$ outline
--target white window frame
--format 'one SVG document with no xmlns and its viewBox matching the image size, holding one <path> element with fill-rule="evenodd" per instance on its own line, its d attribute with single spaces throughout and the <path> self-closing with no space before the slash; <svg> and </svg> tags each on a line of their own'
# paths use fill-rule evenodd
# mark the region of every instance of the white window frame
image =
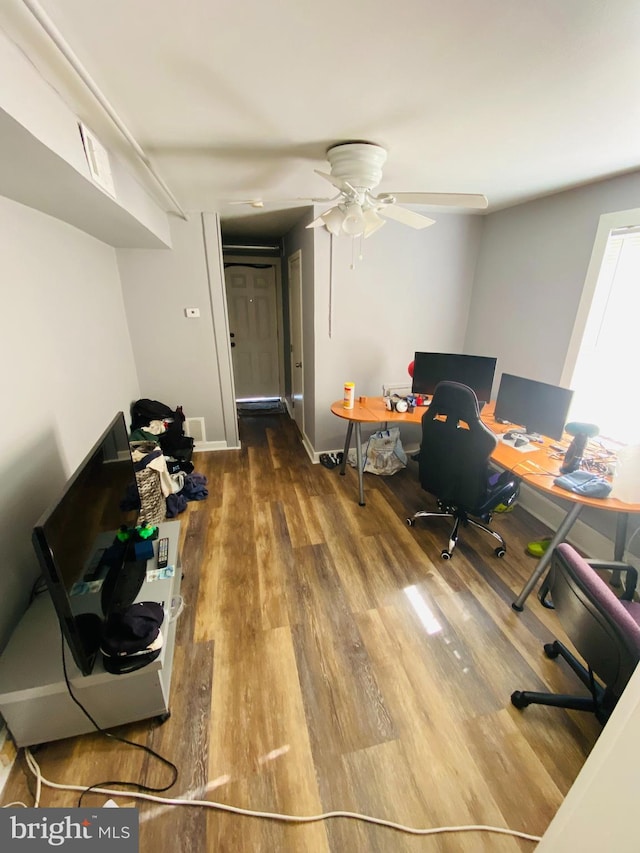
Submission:
<svg viewBox="0 0 640 853">
<path fill-rule="evenodd" d="M 573 377 L 586 330 L 590 312 L 596 295 L 598 281 L 605 253 L 611 232 L 619 229 L 640 227 L 640 207 L 628 210 L 614 212 L 601 215 L 586 276 L 581 299 L 579 304 L 560 382 L 563 387 L 571 388 Z"/>
</svg>

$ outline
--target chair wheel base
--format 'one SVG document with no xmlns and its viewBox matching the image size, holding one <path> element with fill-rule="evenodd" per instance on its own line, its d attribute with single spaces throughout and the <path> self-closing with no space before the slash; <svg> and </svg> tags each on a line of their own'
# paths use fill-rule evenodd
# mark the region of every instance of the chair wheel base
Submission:
<svg viewBox="0 0 640 853">
<path fill-rule="evenodd" d="M 548 643 L 544 645 L 544 651 L 546 656 L 550 659 L 556 659 L 559 655 L 559 649 L 555 643 Z"/>
<path fill-rule="evenodd" d="M 499 558 L 500 558 L 504 557 L 506 553 L 506 549 L 503 547 L 499 547 L 495 549 L 495 555 Z"/>
<path fill-rule="evenodd" d="M 406 522 L 409 527 L 411 527 L 415 526 L 415 520 L 412 518 L 408 518 L 407 517 Z"/>
<path fill-rule="evenodd" d="M 445 560 L 447 560 L 451 559 L 451 553 L 447 550 L 446 549 L 441 551 L 441 558 Z"/>
<path fill-rule="evenodd" d="M 511 701 L 514 706 L 519 709 L 522 709 L 526 707 L 530 704 L 524 695 L 522 691 L 514 691 L 511 695 Z"/>
</svg>

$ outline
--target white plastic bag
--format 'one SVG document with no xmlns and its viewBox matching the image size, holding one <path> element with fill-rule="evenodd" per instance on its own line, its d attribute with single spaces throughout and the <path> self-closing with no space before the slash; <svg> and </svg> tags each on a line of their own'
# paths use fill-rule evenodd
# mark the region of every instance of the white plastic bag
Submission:
<svg viewBox="0 0 640 853">
<path fill-rule="evenodd" d="M 379 475 L 390 475 L 407 466 L 407 457 L 402 446 L 399 427 L 393 427 L 387 430 L 380 430 L 372 434 L 367 442 L 362 445 L 363 471 Z M 356 449 L 350 449 L 348 456 L 348 461 L 354 468 L 357 464 Z"/>
</svg>

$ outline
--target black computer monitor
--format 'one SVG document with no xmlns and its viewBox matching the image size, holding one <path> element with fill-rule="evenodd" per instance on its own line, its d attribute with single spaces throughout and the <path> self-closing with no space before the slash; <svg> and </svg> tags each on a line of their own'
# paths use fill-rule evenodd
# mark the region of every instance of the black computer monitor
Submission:
<svg viewBox="0 0 640 853">
<path fill-rule="evenodd" d="M 553 385 L 503 373 L 501 379 L 495 407 L 495 419 L 524 427 L 525 431 L 530 434 L 539 434 L 558 440 L 562 438 L 574 391 Z"/>
<path fill-rule="evenodd" d="M 423 395 L 432 395 L 438 383 L 444 380 L 459 382 L 472 388 L 481 404 L 490 401 L 496 363 L 496 358 L 480 356 L 432 352 L 416 352 L 414 361 L 412 393 Z"/>
</svg>

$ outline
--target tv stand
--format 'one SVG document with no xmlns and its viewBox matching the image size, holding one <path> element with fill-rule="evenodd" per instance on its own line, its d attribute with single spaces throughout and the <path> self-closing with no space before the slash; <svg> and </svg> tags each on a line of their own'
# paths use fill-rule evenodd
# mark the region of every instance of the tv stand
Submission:
<svg viewBox="0 0 640 853">
<path fill-rule="evenodd" d="M 17 746 L 22 747 L 87 733 L 96 730 L 69 695 L 63 672 L 61 631 L 53 604 L 48 593 L 43 593 L 34 600 L 14 632 L 0 660 L 0 711 Z M 169 566 L 175 567 L 172 577 L 143 582 L 135 601 L 156 601 L 164 604 L 165 616 L 161 629 L 164 642 L 159 658 L 135 672 L 116 675 L 106 673 L 99 653 L 89 676 L 82 676 L 65 642 L 65 659 L 68 676 L 75 696 L 102 728 L 107 729 L 134 721 L 155 717 L 165 720 L 169 715 L 169 700 L 176 627 L 171 618 L 172 601 L 176 602 L 180 592 L 181 572 L 178 550 L 180 521 L 161 523 L 159 537 L 169 538 Z M 147 571 L 156 569 L 157 540 L 154 541 L 154 557 L 147 562 Z"/>
</svg>

